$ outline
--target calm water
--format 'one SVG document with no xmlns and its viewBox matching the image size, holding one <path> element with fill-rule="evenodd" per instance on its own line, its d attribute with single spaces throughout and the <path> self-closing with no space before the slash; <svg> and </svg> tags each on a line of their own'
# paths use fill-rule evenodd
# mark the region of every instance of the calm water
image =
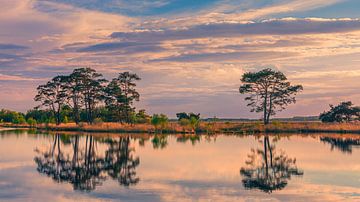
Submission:
<svg viewBox="0 0 360 202">
<path fill-rule="evenodd" d="M 196 136 L 172 135 L 168 136 L 128 135 L 101 135 L 41 134 L 30 132 L 3 131 L 0 135 L 0 201 L 87 201 L 257 201 L 261 200 L 272 201 L 329 201 L 360 200 L 360 136 L 352 135 L 288 135 L 228 136 L 224 135 Z"/>
</svg>

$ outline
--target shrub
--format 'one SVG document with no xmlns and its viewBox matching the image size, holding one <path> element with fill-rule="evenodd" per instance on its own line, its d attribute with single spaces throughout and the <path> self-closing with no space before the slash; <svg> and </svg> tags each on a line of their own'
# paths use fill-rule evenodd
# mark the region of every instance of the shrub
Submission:
<svg viewBox="0 0 360 202">
<path fill-rule="evenodd" d="M 103 122 L 104 121 L 100 118 L 95 118 L 93 121 L 94 125 L 95 124 L 101 125 Z"/>
<path fill-rule="evenodd" d="M 319 119 L 323 122 L 350 122 L 356 120 L 360 120 L 360 107 L 353 107 L 353 103 L 349 101 L 347 102 L 343 102 L 336 106 L 330 105 L 330 110 L 326 112 L 321 113 Z"/>
<path fill-rule="evenodd" d="M 154 114 L 151 120 L 151 124 L 154 125 L 155 129 L 158 130 L 160 129 L 161 130 L 165 129 L 167 125 L 169 120 L 167 116 L 163 114 Z"/>
<path fill-rule="evenodd" d="M 29 119 L 28 117 L 27 123 L 32 127 L 36 126 L 37 122 L 36 120 L 31 117 Z"/>
</svg>

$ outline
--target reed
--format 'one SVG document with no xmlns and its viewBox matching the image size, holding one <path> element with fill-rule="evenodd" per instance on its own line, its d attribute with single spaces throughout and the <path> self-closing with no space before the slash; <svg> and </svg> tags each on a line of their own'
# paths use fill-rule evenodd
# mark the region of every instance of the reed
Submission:
<svg viewBox="0 0 360 202">
<path fill-rule="evenodd" d="M 216 122 L 201 122 L 195 131 L 188 127 L 185 127 L 176 122 L 169 122 L 166 127 L 160 130 L 155 130 L 154 126 L 150 124 L 135 124 L 113 123 L 101 123 L 91 124 L 81 123 L 77 125 L 74 123 L 70 123 L 57 125 L 53 124 L 39 124 L 34 127 L 37 129 L 55 131 L 74 131 L 93 132 L 116 133 L 191 133 L 226 133 L 251 134 L 268 132 L 271 133 L 356 133 L 360 134 L 360 122 L 350 123 L 332 123 L 310 122 L 283 122 L 275 121 L 265 126 L 260 122 L 224 122 L 218 121 Z M 18 128 L 31 127 L 27 125 L 1 124 L 0 126 L 7 127 L 20 127 Z"/>
</svg>

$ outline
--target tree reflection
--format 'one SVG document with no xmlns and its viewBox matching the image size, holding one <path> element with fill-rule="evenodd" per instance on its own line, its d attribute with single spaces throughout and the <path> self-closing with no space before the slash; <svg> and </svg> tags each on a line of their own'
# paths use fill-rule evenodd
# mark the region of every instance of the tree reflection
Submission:
<svg viewBox="0 0 360 202">
<path fill-rule="evenodd" d="M 84 141 L 85 145 L 81 145 L 80 136 L 74 136 L 70 138 L 70 153 L 68 146 L 64 152 L 62 146 L 65 145 L 61 138 L 62 136 L 58 134 L 55 134 L 53 143 L 47 151 L 42 152 L 37 149 L 37 155 L 34 159 L 37 165 L 37 171 L 47 175 L 57 182 L 67 182 L 73 185 L 74 190 L 90 191 L 94 189 L 109 177 L 118 180 L 120 185 L 128 186 L 136 183 L 140 180 L 136 175 L 135 171 L 140 162 L 138 157 L 135 158 L 132 153 L 134 149 L 130 147 L 130 138 L 128 137 L 117 140 L 110 139 L 105 141 L 107 148 L 102 156 L 97 149 L 97 143 L 93 136 L 87 136 Z"/>
<path fill-rule="evenodd" d="M 105 153 L 105 162 L 104 169 L 111 178 L 117 179 L 120 185 L 128 186 L 139 183 L 139 179 L 136 175 L 136 168 L 140 163 L 139 157 L 134 157 L 132 153 L 135 149 L 130 147 L 130 137 L 122 138 L 120 137 L 117 141 L 112 139 L 107 140 L 107 143 L 109 146 L 108 150 Z"/>
<path fill-rule="evenodd" d="M 153 148 L 156 149 L 162 149 L 166 148 L 166 147 L 168 144 L 167 135 L 155 135 L 152 140 Z"/>
<path fill-rule="evenodd" d="M 177 137 L 177 142 L 180 142 L 185 143 L 189 141 L 190 141 L 192 145 L 194 145 L 198 142 L 200 142 L 200 136 L 198 135 L 192 135 L 184 134 L 182 135 Z"/>
<path fill-rule="evenodd" d="M 250 189 L 258 189 L 267 193 L 271 193 L 275 190 L 280 190 L 285 188 L 292 176 L 302 176 L 303 172 L 299 170 L 296 166 L 296 158 L 290 158 L 283 152 L 277 153 L 274 145 L 270 146 L 270 141 L 268 136 L 264 136 L 263 143 L 263 149 L 252 149 L 250 154 L 248 156 L 248 160 L 245 162 L 247 166 L 240 169 L 240 173 L 243 178 L 242 182 L 245 188 Z"/>
<path fill-rule="evenodd" d="M 351 154 L 354 146 L 360 146 L 360 139 L 350 138 L 340 138 L 324 137 L 320 137 L 320 140 L 325 143 L 327 143 L 331 145 L 331 150 L 337 149 L 344 153 L 348 153 Z"/>
</svg>

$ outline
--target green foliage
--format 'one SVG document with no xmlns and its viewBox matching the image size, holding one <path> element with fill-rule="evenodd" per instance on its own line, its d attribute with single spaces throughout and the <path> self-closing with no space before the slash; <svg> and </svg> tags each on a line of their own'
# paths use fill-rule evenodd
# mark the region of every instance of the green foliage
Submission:
<svg viewBox="0 0 360 202">
<path fill-rule="evenodd" d="M 64 124 L 69 123 L 69 120 L 68 116 L 64 116 L 63 121 L 63 123 L 66 123 Z"/>
<path fill-rule="evenodd" d="M 199 127 L 200 123 L 200 118 L 192 117 L 190 117 L 190 125 L 193 131 L 194 131 Z"/>
<path fill-rule="evenodd" d="M 37 88 L 38 92 L 34 99 L 41 103 L 35 110 L 29 111 L 28 118 L 32 117 L 39 123 L 43 122 L 47 123 L 53 120 L 57 123 L 73 121 L 78 124 L 81 121 L 93 123 L 95 118 L 100 117 L 104 121 L 115 121 L 131 123 L 144 123 L 149 122 L 150 118 L 143 110 L 138 113 L 135 113 L 134 101 L 139 101 L 140 94 L 135 90 L 136 82 L 141 79 L 135 74 L 127 72 L 120 73 L 118 77 L 113 79 L 110 83 L 106 84 L 108 81 L 104 79 L 102 75 L 95 70 L 90 68 L 77 68 L 69 75 L 56 76 L 44 85 L 41 85 Z M 105 104 L 105 107 L 100 107 L 99 104 Z M 45 110 L 39 110 L 40 107 L 45 108 Z M 51 112 L 50 114 L 42 112 Z"/>
<path fill-rule="evenodd" d="M 25 124 L 26 122 L 25 118 L 23 114 L 17 113 L 15 117 L 16 118 L 14 118 L 12 123 L 17 124 Z"/>
<path fill-rule="evenodd" d="M 139 101 L 140 95 L 135 89 L 136 85 L 135 82 L 140 80 L 140 77 L 136 74 L 131 73 L 127 72 L 122 72 L 124 73 L 120 73 L 118 77 L 113 79 L 107 86 L 104 90 L 105 96 L 105 101 L 106 107 L 111 113 L 113 120 L 121 122 L 132 123 L 134 118 L 133 115 L 135 112 L 135 108 L 133 107 L 134 101 Z"/>
<path fill-rule="evenodd" d="M 95 118 L 93 122 L 95 124 L 102 124 L 103 122 L 103 120 L 102 119 L 98 117 L 99 118 Z"/>
<path fill-rule="evenodd" d="M 134 119 L 135 119 L 134 122 L 137 123 L 142 123 L 142 124 L 146 123 L 150 123 L 151 119 L 151 118 L 147 113 L 146 115 L 146 111 L 144 109 L 140 109 L 142 110 L 139 110 L 139 112 L 135 114 Z"/>
<path fill-rule="evenodd" d="M 40 102 L 40 104 L 37 108 L 45 107 L 46 108 L 52 112 L 55 118 L 56 122 L 56 124 L 60 124 L 61 122 L 61 110 L 65 103 L 66 99 L 66 92 L 63 80 L 63 76 L 56 76 L 51 80 L 46 83 L 46 84 L 38 86 L 37 89 L 38 92 L 34 99 L 36 101 Z"/>
<path fill-rule="evenodd" d="M 196 119 L 200 119 L 200 114 L 201 113 L 197 114 L 191 112 L 191 113 L 180 112 L 182 113 L 177 113 L 176 115 L 179 121 L 182 119 L 189 119 L 189 120 L 193 117 Z"/>
<path fill-rule="evenodd" d="M 38 123 L 45 123 L 49 122 L 49 120 L 53 115 L 51 111 L 49 110 L 45 110 L 34 109 L 27 111 L 27 112 L 25 116 L 26 119 L 33 118 Z"/>
<path fill-rule="evenodd" d="M 92 124 L 95 117 L 95 113 L 94 113 L 96 106 L 104 97 L 103 88 L 103 84 L 108 81 L 102 78 L 102 74 L 96 72 L 96 70 L 89 68 L 79 68 L 74 70 L 72 74 L 69 76 L 76 80 L 77 80 L 77 87 L 75 88 L 78 88 L 81 95 L 83 106 L 84 104 L 84 109 L 86 113 L 86 119 L 88 123 Z"/>
<path fill-rule="evenodd" d="M 190 129 L 194 131 L 199 127 L 200 121 L 200 114 L 191 113 L 187 113 L 183 112 L 181 113 L 177 113 L 176 115 L 178 118 L 179 124 L 185 128 L 185 127 L 189 127 Z"/>
<path fill-rule="evenodd" d="M 163 114 L 154 114 L 151 120 L 151 124 L 154 125 L 155 129 L 158 130 L 160 129 L 161 130 L 165 129 L 167 127 L 169 120 L 167 116 Z"/>
<path fill-rule="evenodd" d="M 31 117 L 27 119 L 27 123 L 32 127 L 36 126 L 37 122 L 36 120 Z"/>
<path fill-rule="evenodd" d="M 274 115 L 279 111 L 284 110 L 286 106 L 292 103 L 296 103 L 295 95 L 304 89 L 301 85 L 291 85 L 287 80 L 286 76 L 282 72 L 273 70 L 269 68 L 267 68 L 257 72 L 248 72 L 243 75 L 241 81 L 243 84 L 240 86 L 239 91 L 242 94 L 246 94 L 250 95 L 244 99 L 249 102 L 247 105 L 251 107 L 251 112 L 263 112 L 263 118 L 264 124 L 269 124 L 270 116 Z"/>
<path fill-rule="evenodd" d="M 26 123 L 26 121 L 24 115 L 24 114 L 17 112 L 9 110 L 2 109 L 0 112 L 0 120 L 2 120 L 2 122 L 18 124 L 22 124 Z"/>
<path fill-rule="evenodd" d="M 330 110 L 326 112 L 321 113 L 319 119 L 323 122 L 352 122 L 350 121 L 360 120 L 360 107 L 353 107 L 353 103 L 350 101 L 346 102 L 343 102 L 336 106 L 330 105 Z"/>
</svg>

